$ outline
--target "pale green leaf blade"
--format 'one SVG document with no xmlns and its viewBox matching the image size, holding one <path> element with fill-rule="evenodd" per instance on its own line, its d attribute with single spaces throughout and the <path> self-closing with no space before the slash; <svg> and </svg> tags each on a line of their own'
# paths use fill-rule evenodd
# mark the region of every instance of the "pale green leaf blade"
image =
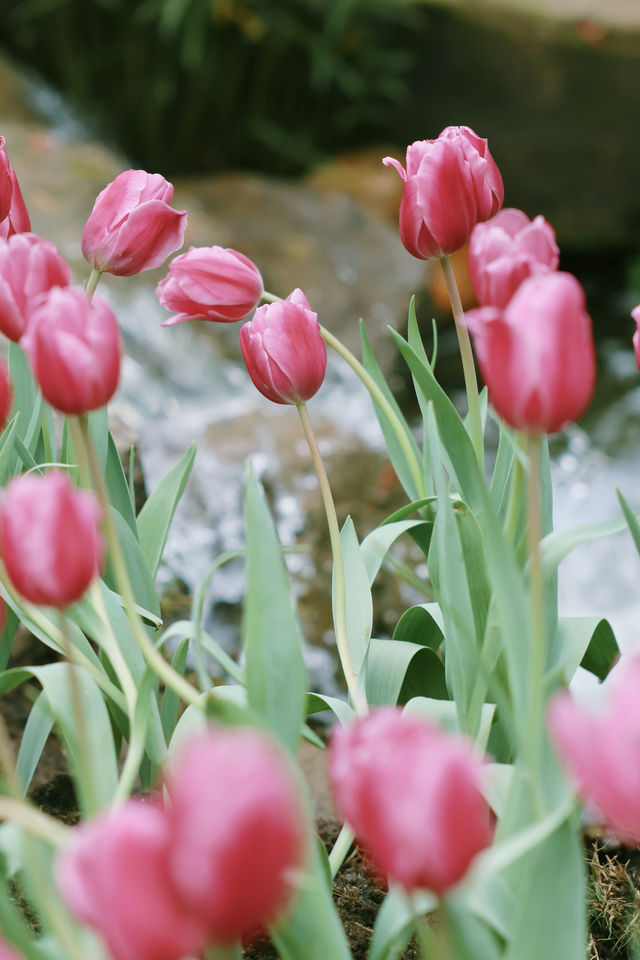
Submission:
<svg viewBox="0 0 640 960">
<path fill-rule="evenodd" d="M 159 566 L 173 516 L 177 505 L 182 495 L 193 465 L 196 449 L 193 444 L 160 482 L 144 504 L 137 519 L 137 524 L 141 548 L 151 572 L 155 577 Z"/>
</svg>

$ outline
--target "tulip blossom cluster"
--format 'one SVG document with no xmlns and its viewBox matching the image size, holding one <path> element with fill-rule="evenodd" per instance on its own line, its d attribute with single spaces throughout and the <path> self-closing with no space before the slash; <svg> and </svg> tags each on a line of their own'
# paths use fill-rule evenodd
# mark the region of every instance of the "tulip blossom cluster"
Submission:
<svg viewBox="0 0 640 960">
<path fill-rule="evenodd" d="M 559 693 L 550 702 L 548 716 L 551 739 L 579 795 L 593 814 L 627 843 L 640 846 L 640 766 L 638 762 L 638 746 L 640 742 L 640 715 L 637 708 L 640 698 L 640 653 L 636 653 L 618 667 L 612 682 L 611 697 L 600 716 L 577 703 L 569 693 Z"/>
<path fill-rule="evenodd" d="M 490 844 L 492 836 L 489 807 L 480 789 L 481 763 L 472 751 L 471 744 L 420 719 L 408 716 L 393 708 L 379 708 L 350 726 L 337 730 L 331 743 L 330 772 L 336 801 L 340 810 L 369 851 L 375 866 L 380 872 L 409 891 L 425 888 L 441 895 L 462 879 L 475 856 Z"/>
<path fill-rule="evenodd" d="M 13 585 L 22 596 L 30 602 L 62 608 L 78 600 L 101 570 L 104 557 L 104 547 L 99 528 L 101 510 L 93 494 L 76 489 L 64 472 L 54 471 L 43 476 L 32 474 L 18 476 L 9 483 L 0 501 L 0 555 Z"/>
<path fill-rule="evenodd" d="M 71 279 L 69 266 L 58 252 L 55 246 L 32 233 L 20 233 L 10 237 L 4 243 L 0 243 L 0 331 L 12 341 L 19 342 L 26 329 L 31 306 L 35 299 L 55 287 L 67 287 Z"/>
<path fill-rule="evenodd" d="M 186 742 L 170 766 L 166 781 L 167 804 L 129 800 L 122 808 L 105 813 L 75 830 L 72 842 L 59 856 L 56 873 L 64 897 L 75 917 L 100 932 L 115 960 L 174 960 L 201 953 L 206 944 L 230 945 L 272 920 L 285 907 L 292 891 L 293 871 L 300 867 L 305 856 L 304 820 L 295 782 L 282 753 L 266 735 L 254 729 L 212 729 Z"/>
<path fill-rule="evenodd" d="M 434 140 L 416 141 L 407 148 L 405 169 L 397 159 L 385 157 L 383 163 L 394 167 L 404 183 L 399 214 L 400 237 L 405 247 L 414 257 L 425 260 L 440 258 L 461 249 L 467 242 L 475 225 L 494 216 L 502 206 L 504 191 L 502 178 L 488 148 L 487 142 L 467 126 L 449 126 Z"/>
</svg>

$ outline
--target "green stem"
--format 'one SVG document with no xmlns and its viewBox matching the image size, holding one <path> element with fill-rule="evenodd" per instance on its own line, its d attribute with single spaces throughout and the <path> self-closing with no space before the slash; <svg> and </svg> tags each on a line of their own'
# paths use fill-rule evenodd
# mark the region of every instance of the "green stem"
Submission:
<svg viewBox="0 0 640 960">
<path fill-rule="evenodd" d="M 541 437 L 535 433 L 527 437 L 529 458 L 527 493 L 530 591 L 532 635 L 531 640 L 529 675 L 529 697 L 525 737 L 532 781 L 537 787 L 539 783 L 541 735 L 543 727 L 543 691 L 546 647 L 544 620 L 544 585 L 540 549 L 542 525 L 540 481 L 541 449 Z"/>
<path fill-rule="evenodd" d="M 85 294 L 90 302 L 99 282 L 102 274 L 97 268 L 93 268 L 89 278 L 85 287 Z"/>
<path fill-rule="evenodd" d="M 353 831 L 344 823 L 329 855 L 329 861 L 332 879 L 334 878 L 342 865 L 352 845 L 354 837 Z"/>
<path fill-rule="evenodd" d="M 106 654 L 114 670 L 123 691 L 127 707 L 127 713 L 130 725 L 133 724 L 137 700 L 137 689 L 134 678 L 122 653 L 107 613 L 101 586 L 98 580 L 95 580 L 90 589 L 91 600 L 103 626 L 103 631 L 97 642 Z"/>
<path fill-rule="evenodd" d="M 77 433 L 80 442 L 84 444 L 95 490 L 103 510 L 103 520 L 107 544 L 113 566 L 117 585 L 124 602 L 124 607 L 136 641 L 148 664 L 165 684 L 172 689 L 187 703 L 202 709 L 200 693 L 177 672 L 164 658 L 151 641 L 136 609 L 136 605 L 126 565 L 111 512 L 110 503 L 102 471 L 96 455 L 90 433 L 87 416 L 83 415 L 77 419 L 77 432 L 74 426 L 74 445 Z"/>
<path fill-rule="evenodd" d="M 455 276 L 449 256 L 444 256 L 440 260 L 452 310 L 461 356 L 466 389 L 472 441 L 481 470 L 484 470 L 484 444 L 477 381 L 472 349 Z"/>
<path fill-rule="evenodd" d="M 427 495 L 421 466 L 404 428 L 396 412 L 379 386 L 365 368 L 340 340 L 324 327 L 320 325 L 320 332 L 326 344 L 342 357 L 357 375 L 370 394 L 372 399 L 383 411 L 395 434 L 411 472 L 417 493 L 417 499 L 424 499 Z"/>
<path fill-rule="evenodd" d="M 362 714 L 366 712 L 366 707 L 357 688 L 357 679 L 349 651 L 346 614 L 346 596 L 343 559 L 340 541 L 340 533 L 336 510 L 327 474 L 309 418 L 305 403 L 298 403 L 297 407 L 319 481 L 329 531 L 333 560 L 333 569 L 335 589 L 334 620 L 336 643 L 343 671 L 352 703 L 357 712 Z"/>
<path fill-rule="evenodd" d="M 281 302 L 282 298 L 274 294 L 272 294 L 267 291 L 263 291 L 262 297 L 261 299 L 267 303 Z"/>
</svg>

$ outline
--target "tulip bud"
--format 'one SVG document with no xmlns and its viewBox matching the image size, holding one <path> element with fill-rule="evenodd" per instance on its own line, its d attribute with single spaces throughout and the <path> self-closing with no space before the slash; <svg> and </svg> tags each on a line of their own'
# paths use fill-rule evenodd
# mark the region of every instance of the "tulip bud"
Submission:
<svg viewBox="0 0 640 960">
<path fill-rule="evenodd" d="M 18 592 L 29 602 L 61 608 L 79 600 L 102 567 L 104 549 L 99 530 L 100 508 L 93 494 L 78 490 L 64 473 L 56 470 L 43 476 L 35 474 L 20 475 L 9 483 L 0 502 L 0 553 L 10 579 Z"/>
<path fill-rule="evenodd" d="M 158 174 L 150 174 L 140 170 L 129 170 L 122 173 L 99 194 L 82 235 L 82 253 L 94 269 L 120 276 L 129 276 L 160 266 L 168 257 L 182 246 L 187 222 L 187 213 L 174 210 L 169 204 L 173 196 L 173 186 Z"/>
<path fill-rule="evenodd" d="M 287 762 L 274 742 L 258 730 L 218 728 L 195 737 L 184 745 L 169 770 L 166 785 L 171 800 L 167 813 L 172 823 L 173 839 L 170 854 L 170 874 L 180 897 L 205 925 L 211 940 L 221 944 L 233 943 L 273 920 L 286 904 L 292 892 L 292 871 L 301 866 L 305 854 L 304 821 L 296 784 Z"/>
<path fill-rule="evenodd" d="M 459 882 L 467 871 L 474 857 L 491 843 L 490 809 L 480 790 L 481 764 L 466 740 L 393 708 L 379 708 L 348 726 L 336 730 L 332 738 L 329 759 L 330 776 L 337 805 L 356 834 L 366 846 L 377 869 L 410 892 L 419 889 L 428 889 L 440 895 Z"/>
<path fill-rule="evenodd" d="M 505 208 L 489 221 L 476 225 L 471 235 L 468 259 L 469 271 L 473 289 L 479 304 L 505 308 L 509 301 L 523 281 L 532 275 L 556 270 L 559 262 L 559 253 L 553 228 L 543 217 L 538 216 L 531 222 L 523 211 L 512 208 Z"/>
<path fill-rule="evenodd" d="M 640 370 L 640 303 L 631 311 L 631 315 L 636 324 L 636 330 L 632 339 L 637 365 Z"/>
<path fill-rule="evenodd" d="M 162 326 L 168 326 L 189 320 L 205 320 L 227 322 L 237 321 L 247 316 L 259 304 L 264 289 L 261 275 L 257 267 L 247 257 L 235 250 L 213 246 L 208 248 L 190 248 L 188 252 L 172 259 L 167 277 L 158 284 L 156 294 L 161 303 L 170 310 L 177 311 L 176 315 L 165 321 Z"/>
<path fill-rule="evenodd" d="M 616 669 L 608 702 L 600 715 L 579 705 L 568 692 L 557 693 L 549 702 L 548 723 L 552 743 L 579 795 L 590 811 L 627 843 L 640 845 L 640 767 L 638 763 L 638 744 L 640 740 L 640 714 L 637 707 L 640 697 L 640 654 L 636 653 Z"/>
<path fill-rule="evenodd" d="M 479 137 L 467 126 L 451 126 L 444 129 L 436 140 L 416 141 L 407 148 L 406 171 L 399 161 L 390 157 L 384 158 L 383 163 L 394 167 L 403 181 L 403 192 L 399 215 L 400 237 L 406 249 L 415 257 L 426 260 L 438 258 L 461 249 L 468 240 L 475 224 L 493 217 L 502 206 L 504 192 L 501 175 L 488 149 L 487 140 Z"/>
<path fill-rule="evenodd" d="M 101 407 L 112 397 L 118 385 L 122 350 L 122 342 L 117 321 L 107 302 L 99 296 L 94 296 L 90 304 L 80 288 L 55 288 L 33 301 L 29 313 L 29 326 L 20 344 L 29 356 L 33 372 L 45 398 L 55 409 L 68 414 L 82 414 Z"/>
<path fill-rule="evenodd" d="M 13 390 L 10 376 L 8 368 L 4 361 L 0 361 L 0 431 L 4 429 L 10 412 L 13 400 Z"/>
<path fill-rule="evenodd" d="M 204 939 L 202 926 L 176 894 L 168 871 L 171 828 L 163 810 L 148 802 L 130 800 L 118 809 L 110 811 L 74 829 L 72 842 L 56 859 L 56 877 L 65 901 L 76 918 L 97 930 L 103 938 L 113 960 L 180 960 L 188 956 L 201 955 Z"/>
<path fill-rule="evenodd" d="M 257 309 L 252 320 L 240 329 L 240 341 L 241 351 L 250 376 L 254 384 L 263 395 L 274 402 L 284 404 L 296 404 L 307 400 L 315 394 L 324 380 L 327 358 L 325 345 L 321 335 L 316 313 L 312 311 L 304 293 L 297 288 L 283 301 L 265 305 Z"/>
<path fill-rule="evenodd" d="M 18 182 L 14 171 L 9 161 L 5 145 L 5 138 L 0 136 L 0 238 L 8 238 L 14 234 L 31 230 L 30 221 Z"/>
<path fill-rule="evenodd" d="M 492 307 L 483 307 L 467 312 L 466 318 L 474 343 L 481 373 L 487 386 L 490 400 L 501 417 L 514 429 L 537 433 L 553 433 L 580 416 L 589 404 L 594 389 L 596 372 L 595 353 L 590 316 L 586 313 L 584 292 L 575 277 L 565 272 L 550 272 L 530 277 L 523 282 L 504 310 Z"/>
<path fill-rule="evenodd" d="M 15 343 L 20 340 L 27 326 L 29 307 L 34 298 L 56 286 L 65 287 L 69 285 L 71 278 L 69 266 L 59 254 L 55 245 L 32 233 L 18 233 L 0 243 L 0 331 Z"/>
</svg>

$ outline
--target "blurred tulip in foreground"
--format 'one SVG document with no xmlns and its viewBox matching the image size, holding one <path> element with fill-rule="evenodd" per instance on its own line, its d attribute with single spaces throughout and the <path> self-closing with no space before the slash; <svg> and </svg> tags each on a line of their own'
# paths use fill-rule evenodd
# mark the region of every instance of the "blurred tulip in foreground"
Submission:
<svg viewBox="0 0 640 960">
<path fill-rule="evenodd" d="M 595 352 L 590 318 L 586 312 L 584 292 L 575 277 L 565 272 L 551 272 L 530 277 L 523 282 L 504 310 L 494 307 L 483 307 L 467 312 L 466 319 L 473 339 L 481 373 L 488 388 L 490 401 L 501 417 L 513 428 L 534 433 L 554 433 L 582 414 L 591 400 L 596 377 Z"/>
<path fill-rule="evenodd" d="M 32 370 L 45 398 L 55 409 L 68 414 L 82 414 L 101 407 L 112 397 L 119 383 L 122 342 L 117 321 L 106 300 L 96 295 L 90 304 L 80 288 L 55 288 L 33 301 L 30 311 L 28 329 L 21 342 L 30 359 Z"/>
<path fill-rule="evenodd" d="M 168 814 L 172 822 L 171 877 L 182 899 L 204 924 L 212 941 L 224 944 L 236 941 L 271 921 L 286 904 L 292 893 L 292 872 L 300 866 L 305 855 L 304 822 L 295 781 L 279 748 L 264 734 L 257 730 L 217 728 L 195 737 L 184 745 L 170 768 L 166 783 L 170 799 Z"/>
<path fill-rule="evenodd" d="M 260 303 L 264 288 L 261 274 L 253 262 L 238 251 L 214 246 L 206 248 L 192 248 L 186 253 L 174 258 L 170 264 L 168 276 L 158 284 L 156 294 L 161 303 L 170 310 L 177 311 L 175 315 L 164 322 L 163 327 L 189 320 L 203 320 L 231 322 L 243 319 Z"/>
<path fill-rule="evenodd" d="M 559 253 L 553 228 L 542 216 L 537 216 L 532 222 L 523 211 L 512 208 L 505 208 L 489 221 L 476 225 L 471 235 L 468 262 L 472 285 L 479 304 L 505 308 L 520 285 L 530 275 L 558 269 Z"/>
<path fill-rule="evenodd" d="M 9 161 L 4 137 L 0 137 L 0 238 L 8 238 L 14 234 L 31 230 L 30 221 L 16 175 Z"/>
<path fill-rule="evenodd" d="M 487 140 L 478 136 L 467 126 L 448 126 L 433 140 L 416 141 L 406 149 L 406 171 L 399 161 L 391 157 L 384 158 L 383 163 L 394 167 L 404 182 L 399 215 L 400 238 L 408 252 L 420 259 L 435 259 L 450 254 L 463 247 L 476 224 L 494 216 L 502 205 L 504 193 L 502 178 L 488 148 Z"/>
<path fill-rule="evenodd" d="M 19 233 L 10 237 L 4 242 L 0 241 L 0 331 L 16 343 L 20 340 L 27 326 L 29 308 L 34 298 L 56 286 L 64 287 L 69 285 L 71 277 L 69 266 L 58 252 L 56 246 L 32 233 Z"/>
<path fill-rule="evenodd" d="M 17 591 L 30 602 L 62 608 L 78 600 L 101 570 L 104 554 L 104 548 L 99 529 L 100 508 L 94 495 L 77 489 L 63 472 L 52 472 L 42 476 L 35 474 L 20 475 L 9 483 L 0 502 L 0 553 L 10 579 Z"/>
<path fill-rule="evenodd" d="M 171 842 L 171 828 L 163 810 L 148 802 L 130 800 L 119 809 L 104 814 L 74 829 L 72 843 L 58 857 L 56 868 L 57 879 L 65 901 L 76 918 L 92 927 L 101 934 L 114 960 L 176 960 L 201 953 L 204 942 L 203 927 L 177 895 L 169 876 L 169 849 Z"/>
<path fill-rule="evenodd" d="M 425 888 L 441 895 L 461 880 L 475 856 L 491 843 L 490 810 L 480 790 L 481 764 L 464 738 L 450 734 L 421 719 L 409 716 L 394 708 L 378 708 L 366 717 L 335 731 L 330 748 L 330 775 L 337 806 L 369 851 L 376 868 L 409 891 Z"/>
<path fill-rule="evenodd" d="M 24 960 L 23 955 L 19 953 L 3 939 L 0 936 L 0 960 Z"/>
<path fill-rule="evenodd" d="M 605 708 L 599 715 L 580 705 L 566 692 L 556 694 L 549 704 L 548 721 L 552 742 L 580 797 L 594 815 L 615 832 L 625 842 L 640 846 L 640 770 L 639 755 L 640 733 L 640 653 L 635 653 L 617 667 L 612 679 L 611 696 Z"/>
<path fill-rule="evenodd" d="M 633 336 L 633 344 L 637 365 L 640 370 L 640 303 L 631 311 L 631 315 L 636 324 L 636 330 Z"/>
<path fill-rule="evenodd" d="M 173 195 L 173 186 L 159 174 L 149 174 L 141 170 L 129 170 L 123 172 L 104 188 L 97 198 L 82 235 L 82 253 L 94 269 L 120 276 L 129 276 L 160 266 L 168 257 L 182 246 L 187 222 L 186 211 L 177 211 L 169 205 Z"/>
<path fill-rule="evenodd" d="M 257 309 L 252 320 L 245 324 L 240 331 L 240 344 L 243 357 L 252 381 L 263 395 L 274 402 L 284 404 L 296 404 L 310 399 L 319 389 L 324 379 L 327 359 L 326 348 L 321 335 L 316 313 L 312 311 L 305 295 L 297 288 L 283 301 L 265 305 Z"/>
</svg>

